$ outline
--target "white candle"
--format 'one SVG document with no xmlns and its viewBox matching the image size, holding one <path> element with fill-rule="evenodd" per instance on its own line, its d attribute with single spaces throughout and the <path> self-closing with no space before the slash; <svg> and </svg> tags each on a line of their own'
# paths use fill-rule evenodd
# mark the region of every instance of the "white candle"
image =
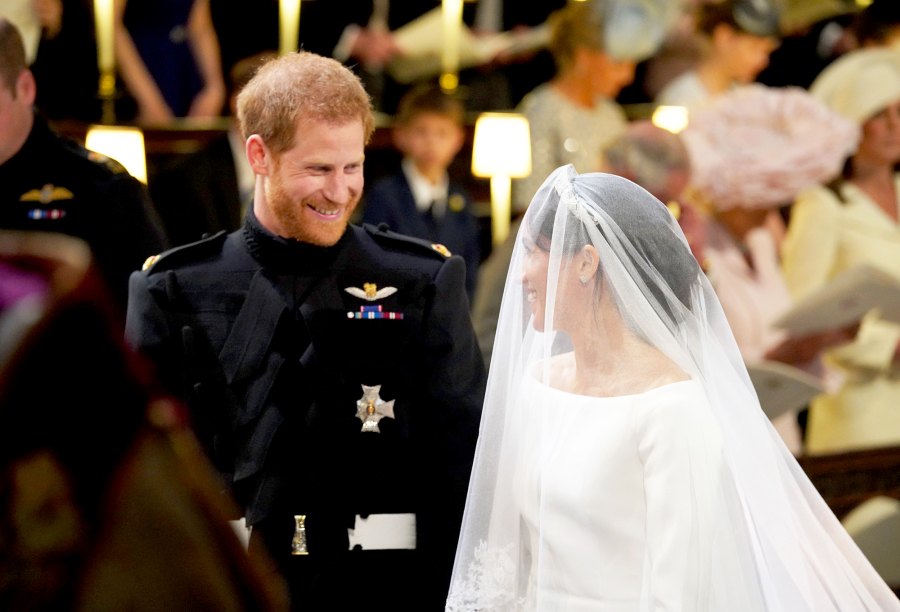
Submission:
<svg viewBox="0 0 900 612">
<path fill-rule="evenodd" d="M 101 75 L 112 73 L 115 65 L 114 58 L 114 0 L 94 0 L 94 13 L 97 48 L 98 65 Z"/>
<path fill-rule="evenodd" d="M 463 0 L 442 0 L 443 31 L 442 52 L 442 74 L 440 82 L 442 88 L 446 91 L 452 91 L 456 89 L 458 82 L 458 76 L 462 19 Z"/>
<path fill-rule="evenodd" d="M 297 51 L 299 46 L 299 29 L 301 5 L 301 0 L 279 0 L 279 26 L 280 24 L 279 54 L 282 55 L 292 52 Z"/>
</svg>

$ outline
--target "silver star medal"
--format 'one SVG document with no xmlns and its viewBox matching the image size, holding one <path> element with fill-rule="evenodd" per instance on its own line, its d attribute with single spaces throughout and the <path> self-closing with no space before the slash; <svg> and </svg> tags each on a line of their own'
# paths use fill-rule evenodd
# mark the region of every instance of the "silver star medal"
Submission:
<svg viewBox="0 0 900 612">
<path fill-rule="evenodd" d="M 379 395 L 381 385 L 371 386 L 362 385 L 363 391 L 363 395 L 357 402 L 357 416 L 362 422 L 361 432 L 368 432 L 381 433 L 378 424 L 382 418 L 394 418 L 393 406 L 395 400 L 385 401 L 380 398 Z"/>
</svg>

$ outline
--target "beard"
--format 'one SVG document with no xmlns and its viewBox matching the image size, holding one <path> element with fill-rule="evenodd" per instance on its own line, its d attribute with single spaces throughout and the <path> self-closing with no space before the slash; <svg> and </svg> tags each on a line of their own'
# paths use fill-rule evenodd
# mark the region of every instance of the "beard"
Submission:
<svg viewBox="0 0 900 612">
<path fill-rule="evenodd" d="M 285 191 L 280 179 L 272 178 L 267 196 L 269 210 L 281 229 L 284 237 L 323 247 L 334 246 L 346 230 L 351 214 L 360 200 L 361 194 L 356 195 L 346 202 L 337 203 L 317 198 L 309 198 L 298 202 L 293 200 Z M 318 219 L 307 209 L 311 205 L 317 208 L 333 209 L 337 207 L 340 211 L 340 218 L 333 220 Z"/>
</svg>

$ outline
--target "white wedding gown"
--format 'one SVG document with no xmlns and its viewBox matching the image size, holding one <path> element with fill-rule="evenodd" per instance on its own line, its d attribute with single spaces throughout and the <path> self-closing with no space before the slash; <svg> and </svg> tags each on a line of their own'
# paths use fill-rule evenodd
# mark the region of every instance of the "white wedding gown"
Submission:
<svg viewBox="0 0 900 612">
<path fill-rule="evenodd" d="M 687 558 L 704 510 L 696 505 L 711 498 L 707 495 L 718 474 L 716 460 L 721 454 L 717 427 L 713 423 L 702 388 L 692 380 L 673 383 L 638 394 L 613 397 L 588 397 L 565 392 L 535 382 L 524 396 L 525 412 L 519 430 L 523 436 L 513 494 L 521 513 L 527 548 L 521 552 L 524 566 L 530 567 L 525 608 L 546 611 L 636 611 L 644 591 L 655 610 L 684 610 L 687 602 L 695 601 L 698 585 L 697 565 Z"/>
<path fill-rule="evenodd" d="M 780 439 L 762 410 L 717 296 L 689 250 L 686 239 L 666 207 L 640 187 L 620 177 L 599 173 L 578 175 L 570 165 L 554 171 L 535 194 L 518 233 L 499 317 L 477 448 L 446 609 L 452 612 L 592 611 L 621 612 L 900 612 L 897 598 L 863 556 Z M 690 379 L 627 395 L 600 397 L 577 395 L 546 386 L 561 380 L 589 380 L 612 389 L 636 380 L 655 381 L 676 370 Z M 618 373 L 595 370 L 598 357 L 615 357 Z"/>
</svg>

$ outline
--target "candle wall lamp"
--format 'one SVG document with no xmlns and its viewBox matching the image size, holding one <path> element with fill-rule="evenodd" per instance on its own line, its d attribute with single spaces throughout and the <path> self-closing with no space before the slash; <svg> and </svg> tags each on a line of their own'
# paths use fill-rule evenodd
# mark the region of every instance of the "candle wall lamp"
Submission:
<svg viewBox="0 0 900 612">
<path fill-rule="evenodd" d="M 94 0 L 93 4 L 97 46 L 97 57 L 99 73 L 99 82 L 98 93 L 102 104 L 101 125 L 89 125 L 85 139 L 86 148 L 114 159 L 123 165 L 128 172 L 143 182 L 147 183 L 147 169 L 143 133 L 138 127 L 117 126 L 115 112 L 116 88 L 115 63 L 115 0 Z"/>
<path fill-rule="evenodd" d="M 494 246 L 504 241 L 509 233 L 511 214 L 511 178 L 526 178 L 531 172 L 531 157 L 530 130 L 527 118 L 522 115 L 514 113 L 482 113 L 477 119 L 475 127 L 472 161 L 472 172 L 474 176 L 490 178 L 491 194 L 492 240 Z"/>
</svg>

